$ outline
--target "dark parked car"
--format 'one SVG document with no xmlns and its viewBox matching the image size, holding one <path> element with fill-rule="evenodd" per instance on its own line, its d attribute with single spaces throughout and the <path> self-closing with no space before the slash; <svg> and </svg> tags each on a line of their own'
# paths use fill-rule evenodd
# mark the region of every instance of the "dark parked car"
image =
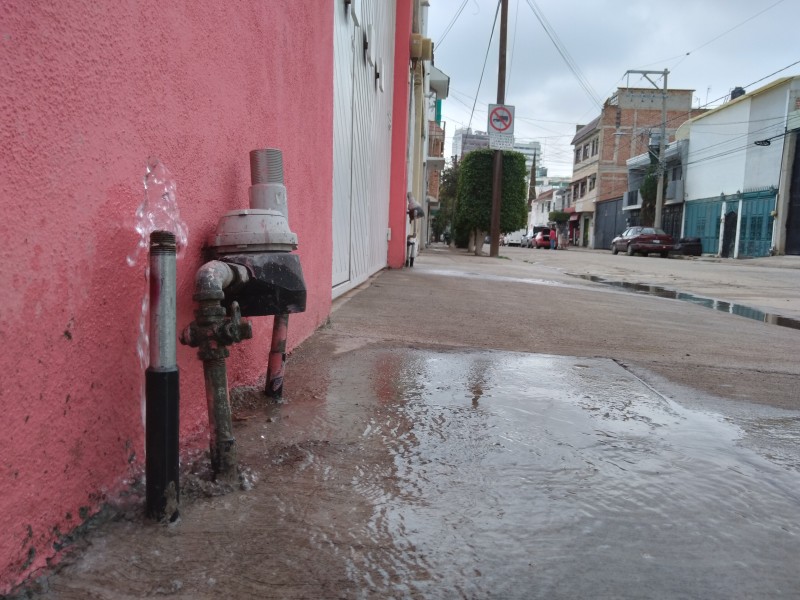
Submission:
<svg viewBox="0 0 800 600">
<path fill-rule="evenodd" d="M 550 239 L 549 232 L 539 231 L 533 239 L 532 243 L 534 248 L 550 248 Z"/>
<path fill-rule="evenodd" d="M 619 236 L 613 239 L 611 245 L 612 254 L 616 254 L 620 251 L 624 251 L 631 256 L 637 253 L 645 255 L 652 253 L 659 253 L 661 257 L 667 258 L 670 251 L 675 249 L 674 239 L 662 230 L 651 227 L 636 226 L 628 228 Z"/>
</svg>

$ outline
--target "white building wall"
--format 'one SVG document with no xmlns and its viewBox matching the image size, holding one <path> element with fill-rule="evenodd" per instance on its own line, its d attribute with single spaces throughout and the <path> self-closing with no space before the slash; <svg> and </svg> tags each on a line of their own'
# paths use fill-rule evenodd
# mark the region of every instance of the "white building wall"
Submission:
<svg viewBox="0 0 800 600">
<path fill-rule="evenodd" d="M 689 133 L 688 161 L 685 174 L 687 199 L 708 198 L 772 186 L 778 188 L 788 99 L 789 83 L 766 90 L 752 97 L 736 101 L 692 122 Z M 769 145 L 755 145 L 756 141 L 771 139 Z"/>
<path fill-rule="evenodd" d="M 337 1 L 334 13 L 334 97 L 333 265 L 333 298 L 338 296 L 361 283 L 386 265 L 391 151 L 391 118 L 393 85 L 395 0 L 381 2 L 362 2 L 352 9 L 345 10 L 344 4 Z M 364 35 L 370 36 L 370 55 L 364 52 Z M 352 19 L 351 10 L 358 10 L 359 26 Z"/>
<path fill-rule="evenodd" d="M 685 173 L 687 199 L 699 199 L 734 193 L 743 189 L 748 139 L 750 100 L 746 99 L 737 102 L 725 110 L 721 110 L 700 118 L 691 124 L 688 160 Z"/>
<path fill-rule="evenodd" d="M 786 122 L 788 90 L 788 85 L 783 85 L 765 92 L 753 98 L 750 113 L 750 122 L 745 173 L 743 190 L 773 186 L 777 188 L 779 183 L 781 161 L 783 150 L 783 136 L 772 139 L 769 146 L 755 146 L 755 141 L 768 139 L 783 135 Z"/>
</svg>

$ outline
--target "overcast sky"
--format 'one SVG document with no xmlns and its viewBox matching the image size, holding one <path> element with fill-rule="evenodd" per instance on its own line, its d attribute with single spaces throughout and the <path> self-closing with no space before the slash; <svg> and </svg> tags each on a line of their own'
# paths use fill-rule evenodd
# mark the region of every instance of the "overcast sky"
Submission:
<svg viewBox="0 0 800 600">
<path fill-rule="evenodd" d="M 718 106 L 736 85 L 751 91 L 780 77 L 800 74 L 800 64 L 784 68 L 800 60 L 800 0 L 583 0 L 509 0 L 506 103 L 515 106 L 515 138 L 520 141 L 540 141 L 549 175 L 572 175 L 571 139 L 577 124 L 584 124 L 600 114 L 600 107 L 590 98 L 593 94 L 602 102 L 626 82 L 626 70 L 669 70 L 668 87 L 694 90 L 695 106 Z M 443 119 L 446 123 L 446 157 L 450 152 L 454 129 L 470 125 L 475 132 L 487 130 L 487 104 L 496 103 L 499 29 L 499 15 L 490 47 L 489 41 L 499 0 L 430 0 L 427 35 L 434 41 L 435 65 L 450 76 L 450 95 L 443 105 Z M 573 74 L 536 17 L 535 7 L 585 80 L 584 87 Z M 636 74 L 629 77 L 630 87 L 653 87 Z M 488 47 L 488 58 L 479 93 L 479 82 Z"/>
</svg>

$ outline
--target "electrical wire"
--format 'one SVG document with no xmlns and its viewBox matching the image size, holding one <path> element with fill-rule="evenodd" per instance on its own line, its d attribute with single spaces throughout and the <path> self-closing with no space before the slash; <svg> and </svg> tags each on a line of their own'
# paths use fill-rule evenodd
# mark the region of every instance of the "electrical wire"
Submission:
<svg viewBox="0 0 800 600">
<path fill-rule="evenodd" d="M 505 96 L 509 96 L 511 77 L 513 73 L 513 64 L 515 56 L 515 44 L 518 21 L 519 21 L 519 0 L 517 0 L 515 16 L 513 36 L 512 37 L 511 54 L 511 58 L 509 68 L 507 74 Z"/>
<path fill-rule="evenodd" d="M 531 9 L 553 44 L 556 49 L 587 95 L 598 108 L 602 107 L 602 102 L 570 55 L 552 27 L 534 0 L 525 0 Z"/>
<path fill-rule="evenodd" d="M 690 51 L 685 53 L 672 67 L 675 68 L 688 57 L 695 52 L 709 45 L 746 24 L 747 23 L 752 20 L 785 1 L 783 0 L 778 0 L 778 1 L 760 11 L 736 25 L 723 32 L 707 42 Z"/>
<path fill-rule="evenodd" d="M 475 109 L 475 104 L 479 95 L 483 77 L 484 75 L 493 36 L 497 22 L 501 4 L 501 0 L 498 0 L 496 12 L 491 33 L 488 44 L 484 62 L 476 93 L 475 100 L 470 117 L 468 128 L 470 128 Z"/>
<path fill-rule="evenodd" d="M 462 4 L 446 28 L 436 45 L 436 47 L 438 50 L 441 46 L 444 40 L 463 11 L 469 0 L 464 0 Z"/>
</svg>

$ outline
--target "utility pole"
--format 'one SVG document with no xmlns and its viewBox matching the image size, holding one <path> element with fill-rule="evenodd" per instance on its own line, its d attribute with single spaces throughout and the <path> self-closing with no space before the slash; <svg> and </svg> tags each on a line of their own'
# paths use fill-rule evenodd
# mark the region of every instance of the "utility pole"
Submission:
<svg viewBox="0 0 800 600">
<path fill-rule="evenodd" d="M 654 225 L 655 228 L 661 228 L 662 224 L 662 217 L 664 190 L 665 156 L 666 136 L 668 75 L 669 71 L 665 69 L 661 71 L 628 70 L 625 74 L 641 74 L 657 89 L 660 87 L 648 76 L 659 74 L 663 76 L 662 98 L 661 131 L 659 146 L 657 177 L 657 186 Z"/>
<path fill-rule="evenodd" d="M 499 257 L 500 218 L 503 151 L 495 149 L 493 159 L 493 174 L 490 243 L 490 257 Z M 501 0 L 501 21 L 500 25 L 498 81 L 497 96 L 497 104 L 505 104 L 507 27 L 508 9 L 508 0 Z"/>
</svg>

